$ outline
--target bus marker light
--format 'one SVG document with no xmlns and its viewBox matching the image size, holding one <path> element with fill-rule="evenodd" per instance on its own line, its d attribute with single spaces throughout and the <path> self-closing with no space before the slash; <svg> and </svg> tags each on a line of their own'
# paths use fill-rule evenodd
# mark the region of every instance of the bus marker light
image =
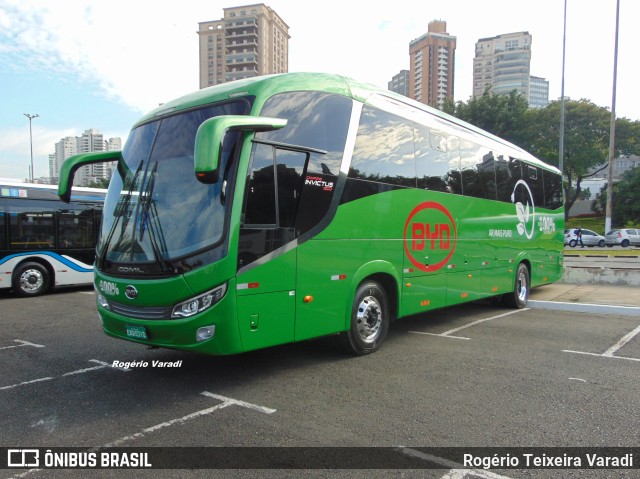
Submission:
<svg viewBox="0 0 640 479">
<path fill-rule="evenodd" d="M 498 290 L 499 289 L 495 286 L 491 288 L 491 292 L 497 292 Z"/>
<path fill-rule="evenodd" d="M 237 289 L 240 290 L 249 289 L 253 289 L 258 288 L 260 284 L 257 282 L 254 282 L 250 283 L 242 283 L 237 285 Z"/>
<path fill-rule="evenodd" d="M 312 296 L 308 295 L 306 296 L 304 296 L 303 300 L 305 303 L 309 303 L 313 301 L 314 298 Z"/>
<path fill-rule="evenodd" d="M 456 265 L 454 264 L 451 264 L 447 265 L 447 268 L 450 269 L 455 269 L 456 267 Z"/>
<path fill-rule="evenodd" d="M 412 286 L 412 283 L 406 283 L 406 287 L 409 288 Z"/>
<path fill-rule="evenodd" d="M 110 307 L 106 299 L 101 293 L 97 293 L 97 301 L 99 305 L 108 310 L 110 309 Z"/>
<path fill-rule="evenodd" d="M 464 292 L 462 293 L 461 294 L 461 298 L 466 298 L 470 295 L 469 294 L 468 292 Z"/>
<path fill-rule="evenodd" d="M 468 274 L 468 278 L 471 279 L 473 278 L 473 275 L 472 274 Z"/>
<path fill-rule="evenodd" d="M 345 274 L 341 274 L 337 275 L 332 275 L 331 278 L 332 281 L 342 280 L 346 279 L 347 275 Z"/>
<path fill-rule="evenodd" d="M 412 268 L 406 268 L 408 269 L 404 269 L 403 272 L 406 273 L 413 273 L 414 271 L 414 269 Z"/>
<path fill-rule="evenodd" d="M 430 304 L 430 300 L 422 300 L 420 304 L 422 307 L 429 306 Z"/>
<path fill-rule="evenodd" d="M 196 340 L 197 342 L 201 342 L 207 340 L 211 338 L 215 335 L 215 325 L 210 325 L 212 326 L 208 326 L 202 327 L 197 329 L 196 334 Z"/>
</svg>

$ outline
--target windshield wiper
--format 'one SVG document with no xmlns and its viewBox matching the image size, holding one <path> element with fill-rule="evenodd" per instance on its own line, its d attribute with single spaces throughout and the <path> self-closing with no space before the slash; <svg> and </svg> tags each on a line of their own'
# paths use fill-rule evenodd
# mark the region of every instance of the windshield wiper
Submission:
<svg viewBox="0 0 640 479">
<path fill-rule="evenodd" d="M 148 230 L 149 238 L 153 253 L 163 272 L 172 270 L 170 263 L 165 260 L 158 244 L 157 235 L 163 237 L 155 207 L 151 209 L 153 202 L 152 196 L 154 190 L 157 172 L 158 162 L 156 161 L 149 177 L 144 193 L 141 192 L 141 208 L 139 212 L 140 229 L 139 233 L 140 237 L 140 243 L 144 239 L 144 232 Z M 154 226 L 157 222 L 158 234 L 154 230 Z M 149 220 L 153 217 L 153 221 Z"/>
<path fill-rule="evenodd" d="M 100 268 L 103 268 L 107 253 L 112 239 L 120 219 L 125 215 L 128 210 L 130 202 L 136 182 L 144 161 L 141 161 L 132 179 L 127 193 L 123 200 L 117 204 L 114 213 L 116 217 L 105 240 L 103 248 L 96 262 Z"/>
</svg>

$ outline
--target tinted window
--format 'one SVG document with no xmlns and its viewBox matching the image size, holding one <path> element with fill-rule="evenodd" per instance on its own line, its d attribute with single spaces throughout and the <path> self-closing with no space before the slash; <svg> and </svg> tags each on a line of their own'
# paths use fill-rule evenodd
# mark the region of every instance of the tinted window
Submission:
<svg viewBox="0 0 640 479">
<path fill-rule="evenodd" d="M 349 177 L 354 178 L 403 186 L 416 186 L 416 175 L 414 153 L 413 125 L 410 121 L 387 112 L 365 105 L 363 109 L 349 173 Z"/>
<path fill-rule="evenodd" d="M 418 188 L 449 193 L 454 192 L 459 181 L 454 181 L 459 169 L 459 163 L 456 151 L 451 151 L 448 146 L 447 135 L 419 124 L 415 128 L 416 167 Z"/>
<path fill-rule="evenodd" d="M 78 210 L 67 209 L 61 210 L 58 219 L 58 247 L 63 249 L 82 248 L 92 248 L 96 241 L 96 220 L 93 209 L 89 208 L 87 209 L 76 209 Z"/>
<path fill-rule="evenodd" d="M 561 207 L 563 202 L 562 179 L 560 175 L 549 171 L 543 171 L 544 187 L 544 197 L 545 207 L 549 209 L 557 209 Z"/>
<path fill-rule="evenodd" d="M 523 172 L 526 172 L 525 179 L 531 190 L 533 196 L 534 204 L 539 207 L 544 207 L 545 203 L 544 196 L 543 175 L 542 170 L 531 165 L 523 164 Z"/>
<path fill-rule="evenodd" d="M 0 249 L 5 249 L 7 246 L 6 235 L 5 216 L 4 212 L 0 212 Z"/>
<path fill-rule="evenodd" d="M 10 248 L 16 250 L 41 249 L 47 249 L 55 247 L 55 212 L 56 206 L 54 202 L 39 201 L 35 201 L 24 204 L 15 205 L 12 209 L 9 220 L 10 228 Z"/>
<path fill-rule="evenodd" d="M 471 196 L 479 198 L 483 198 L 496 199 L 495 175 L 493 154 L 490 150 L 464 138 L 459 139 L 462 182 L 462 193 L 466 196 Z"/>
<path fill-rule="evenodd" d="M 337 175 L 340 170 L 351 115 L 352 103 L 350 99 L 338 95 L 309 91 L 302 92 L 290 92 L 276 95 L 267 100 L 261 111 L 260 115 L 287 119 L 288 123 L 283 129 L 266 132 L 258 133 L 255 139 L 283 143 L 312 149 L 325 150 L 326 154 L 312 154 L 309 168 L 309 172 L 322 173 L 324 169 Z"/>
</svg>

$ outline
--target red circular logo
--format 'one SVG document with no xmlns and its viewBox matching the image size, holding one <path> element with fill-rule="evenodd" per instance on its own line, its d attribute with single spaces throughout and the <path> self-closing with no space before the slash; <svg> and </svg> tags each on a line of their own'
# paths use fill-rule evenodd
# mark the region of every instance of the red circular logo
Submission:
<svg viewBox="0 0 640 479">
<path fill-rule="evenodd" d="M 457 235 L 455 223 L 451 214 L 443 205 L 432 201 L 428 201 L 420 204 L 413 209 L 407 218 L 404 229 L 404 248 L 407 255 L 412 264 L 422 271 L 429 272 L 437 271 L 446 265 L 455 251 Z"/>
</svg>

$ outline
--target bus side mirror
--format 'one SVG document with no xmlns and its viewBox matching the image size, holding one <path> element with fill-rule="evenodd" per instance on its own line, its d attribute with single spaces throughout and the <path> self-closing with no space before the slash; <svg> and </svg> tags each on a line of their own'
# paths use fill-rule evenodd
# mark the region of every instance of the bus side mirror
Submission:
<svg viewBox="0 0 640 479">
<path fill-rule="evenodd" d="M 58 190 L 58 195 L 63 202 L 69 203 L 71 195 L 71 190 L 75 173 L 80 167 L 92 164 L 114 161 L 119 161 L 122 156 L 122 151 L 107 151 L 101 152 L 86 153 L 73 156 L 64 161 L 60 170 Z"/>
<path fill-rule="evenodd" d="M 256 132 L 276 130 L 284 127 L 287 123 L 286 119 L 253 116 L 233 115 L 222 115 L 205 120 L 197 130 L 194 153 L 194 166 L 196 178 L 201 182 L 209 184 L 217 182 L 218 176 L 218 169 L 222 153 L 225 136 L 228 131 L 251 131 Z"/>
</svg>

